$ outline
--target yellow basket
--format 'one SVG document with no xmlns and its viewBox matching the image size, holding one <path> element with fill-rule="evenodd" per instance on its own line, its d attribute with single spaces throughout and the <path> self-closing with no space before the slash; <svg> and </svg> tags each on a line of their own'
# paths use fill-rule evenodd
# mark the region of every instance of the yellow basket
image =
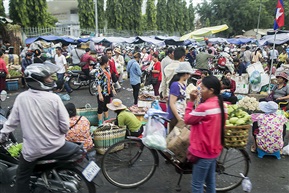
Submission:
<svg viewBox="0 0 289 193">
<path fill-rule="evenodd" d="M 225 126 L 225 147 L 232 148 L 245 148 L 248 142 L 249 130 L 251 127 L 251 125 L 242 125 L 240 126 Z"/>
</svg>

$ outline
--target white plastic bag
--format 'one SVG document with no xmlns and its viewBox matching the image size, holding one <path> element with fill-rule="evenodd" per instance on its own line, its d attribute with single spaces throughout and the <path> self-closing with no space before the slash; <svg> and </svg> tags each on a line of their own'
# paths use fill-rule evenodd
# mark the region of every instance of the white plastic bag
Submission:
<svg viewBox="0 0 289 193">
<path fill-rule="evenodd" d="M 282 153 L 284 155 L 289 155 L 289 144 L 283 148 Z"/>
<path fill-rule="evenodd" d="M 241 173 L 239 174 L 243 177 L 242 184 L 243 191 L 247 192 L 251 192 L 252 188 L 252 184 L 249 178 L 250 177 L 246 177 Z"/>
<path fill-rule="evenodd" d="M 142 140 L 143 143 L 148 147 L 159 150 L 164 150 L 167 148 L 166 139 L 166 134 L 164 125 L 160 122 L 158 120 L 154 119 L 150 116 L 148 119 L 148 121 L 144 129 Z"/>
</svg>

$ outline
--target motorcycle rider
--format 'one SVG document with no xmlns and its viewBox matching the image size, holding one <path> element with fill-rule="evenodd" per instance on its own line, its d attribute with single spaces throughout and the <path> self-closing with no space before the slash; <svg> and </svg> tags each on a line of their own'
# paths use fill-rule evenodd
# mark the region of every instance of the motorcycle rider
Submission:
<svg viewBox="0 0 289 193">
<path fill-rule="evenodd" d="M 86 48 L 85 51 L 86 53 L 82 56 L 81 61 L 82 62 L 86 62 L 86 63 L 82 68 L 83 73 L 86 75 L 87 79 L 91 78 L 90 77 L 89 75 L 90 69 L 90 63 L 92 60 L 95 64 L 97 62 L 96 58 L 95 58 L 90 55 L 91 53 L 91 52 L 90 48 Z"/>
<path fill-rule="evenodd" d="M 65 142 L 65 135 L 69 128 L 69 115 L 64 105 L 59 96 L 51 92 L 55 84 L 51 76 L 54 73 L 58 70 L 57 66 L 51 63 L 36 63 L 28 66 L 24 72 L 26 84 L 28 85 L 29 89 L 19 94 L 16 98 L 10 115 L 0 132 L 0 144 L 6 141 L 9 134 L 12 132 L 20 125 L 23 135 L 23 144 L 22 153 L 19 159 L 19 165 L 17 169 L 16 184 L 16 193 L 30 193 L 30 177 L 39 158 L 48 158 L 48 156 L 52 158 L 62 155 L 67 155 L 68 149 L 74 149 L 79 146 L 70 142 Z"/>
</svg>

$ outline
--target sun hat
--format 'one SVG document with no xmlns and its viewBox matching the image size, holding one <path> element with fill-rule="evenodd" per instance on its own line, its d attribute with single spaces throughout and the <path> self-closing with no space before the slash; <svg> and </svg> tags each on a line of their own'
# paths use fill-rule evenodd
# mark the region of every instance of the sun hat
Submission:
<svg viewBox="0 0 289 193">
<path fill-rule="evenodd" d="M 281 77 L 287 80 L 288 82 L 288 74 L 284 72 L 280 72 L 277 76 L 276 74 L 276 78 Z"/>
<path fill-rule="evenodd" d="M 121 52 L 120 48 L 115 48 L 114 51 L 115 52 L 119 53 L 120 55 L 121 53 Z"/>
<path fill-rule="evenodd" d="M 175 72 L 178 73 L 186 73 L 193 74 L 194 72 L 192 67 L 191 66 L 189 62 L 180 62 L 178 67 Z"/>
<path fill-rule="evenodd" d="M 123 105 L 121 100 L 119 99 L 113 99 L 111 103 L 107 104 L 107 108 L 109 108 L 109 109 L 114 111 L 118 110 L 122 110 L 128 108 L 124 105 Z"/>
<path fill-rule="evenodd" d="M 263 101 L 259 103 L 259 106 L 260 110 L 267 114 L 275 113 L 278 109 L 278 104 L 276 102 L 272 101 L 266 102 L 267 101 Z"/>
</svg>

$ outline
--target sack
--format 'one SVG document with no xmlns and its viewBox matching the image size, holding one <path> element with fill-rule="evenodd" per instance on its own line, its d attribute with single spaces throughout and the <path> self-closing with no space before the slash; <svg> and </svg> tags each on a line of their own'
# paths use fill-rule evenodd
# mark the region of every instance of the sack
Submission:
<svg viewBox="0 0 289 193">
<path fill-rule="evenodd" d="M 165 139 L 166 134 L 164 125 L 159 121 L 150 117 L 149 116 L 148 121 L 144 129 L 142 141 L 146 146 L 151 148 L 154 149 L 160 150 L 164 150 L 167 148 L 166 137 Z"/>
<path fill-rule="evenodd" d="M 100 154 L 104 154 L 109 147 L 118 142 L 125 139 L 126 129 L 126 127 L 122 127 L 120 128 L 117 126 L 113 124 L 108 123 L 103 125 L 96 130 L 94 131 L 93 136 L 96 151 Z M 118 147 L 114 148 L 114 151 L 116 151 L 120 150 L 124 148 L 123 144 Z"/>
<path fill-rule="evenodd" d="M 184 123 L 183 121 L 179 121 L 175 127 L 173 129 L 168 135 L 166 139 L 167 144 L 167 148 L 172 151 L 175 155 L 174 157 L 180 161 L 183 162 L 186 160 L 186 153 L 189 146 L 190 142 L 189 143 L 190 133 L 189 126 Z"/>
<path fill-rule="evenodd" d="M 96 126 L 98 125 L 97 108 L 92 108 L 90 104 L 88 103 L 87 103 L 84 108 L 82 108 L 76 109 L 77 115 L 86 117 L 90 122 L 91 127 L 92 126 Z"/>
<path fill-rule="evenodd" d="M 5 71 L 0 71 L 0 77 L 5 78 L 7 74 L 6 73 Z"/>
<path fill-rule="evenodd" d="M 223 99 L 229 99 L 232 95 L 232 93 L 227 91 L 223 92 L 222 95 Z"/>
<path fill-rule="evenodd" d="M 78 66 L 83 67 L 88 63 L 86 62 L 80 62 L 78 65 Z"/>
</svg>

